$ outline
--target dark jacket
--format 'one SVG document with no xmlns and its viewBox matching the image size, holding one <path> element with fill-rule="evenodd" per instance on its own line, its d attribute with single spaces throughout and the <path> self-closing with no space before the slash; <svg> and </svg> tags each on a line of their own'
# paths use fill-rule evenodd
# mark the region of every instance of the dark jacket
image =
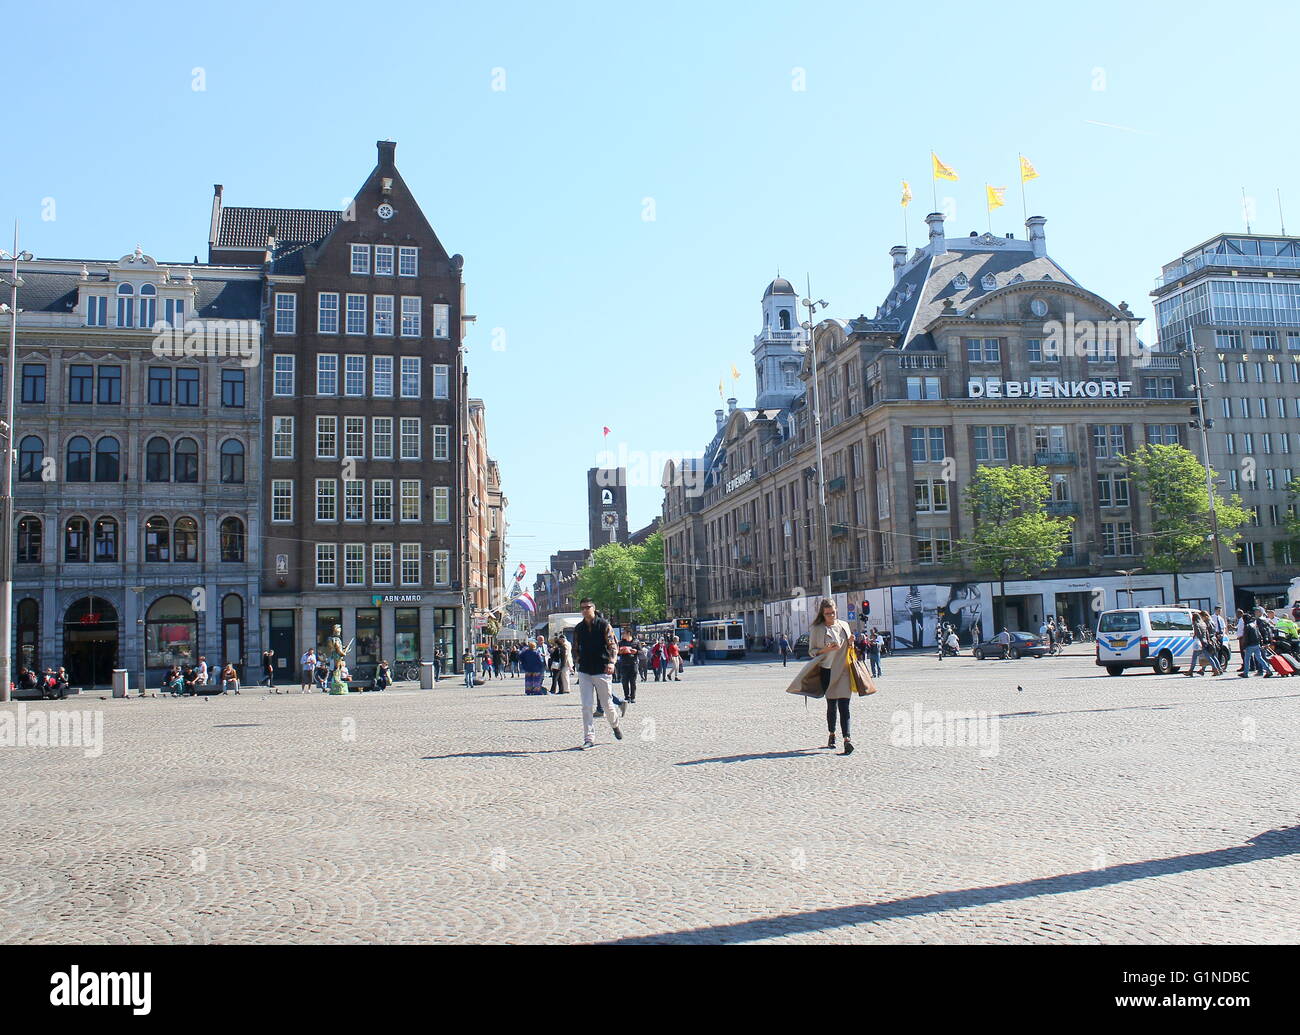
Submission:
<svg viewBox="0 0 1300 1035">
<path fill-rule="evenodd" d="M 518 652 L 517 657 L 521 670 L 526 673 L 542 673 L 546 670 L 546 666 L 537 650 L 530 647 Z"/>
<path fill-rule="evenodd" d="M 579 621 L 573 629 L 574 652 L 576 657 L 575 667 L 579 672 L 587 674 L 605 674 L 606 667 L 613 664 L 616 650 L 614 643 L 612 628 L 603 617 L 597 616 L 589 625 L 585 620 Z"/>
</svg>

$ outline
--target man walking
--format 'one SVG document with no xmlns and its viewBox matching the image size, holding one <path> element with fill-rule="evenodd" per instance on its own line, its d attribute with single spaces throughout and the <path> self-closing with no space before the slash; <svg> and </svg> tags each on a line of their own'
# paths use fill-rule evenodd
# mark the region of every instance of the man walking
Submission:
<svg viewBox="0 0 1300 1035">
<path fill-rule="evenodd" d="M 597 615 L 593 601 L 585 597 L 579 602 L 583 619 L 573 628 L 573 642 L 583 715 L 583 750 L 594 747 L 594 704 L 598 702 L 617 740 L 624 739 L 619 722 L 622 713 L 626 711 L 626 703 L 615 709 L 610 690 L 610 678 L 613 673 L 617 647 L 612 628 L 604 618 Z"/>
<path fill-rule="evenodd" d="M 275 654 L 273 650 L 269 648 L 263 652 L 262 659 L 262 665 L 264 677 L 263 684 L 268 688 L 274 689 L 275 665 Z"/>
<path fill-rule="evenodd" d="M 1242 624 L 1241 644 L 1243 653 L 1243 670 L 1238 674 L 1242 678 L 1248 678 L 1253 669 L 1257 668 L 1266 679 L 1272 677 L 1273 673 L 1265 661 L 1262 652 L 1264 633 L 1262 628 L 1263 610 L 1257 607 L 1253 617 L 1244 617 Z"/>
<path fill-rule="evenodd" d="M 779 645 L 779 649 L 782 661 L 783 667 L 787 667 L 790 648 L 790 643 L 784 632 L 780 635 Z"/>
</svg>

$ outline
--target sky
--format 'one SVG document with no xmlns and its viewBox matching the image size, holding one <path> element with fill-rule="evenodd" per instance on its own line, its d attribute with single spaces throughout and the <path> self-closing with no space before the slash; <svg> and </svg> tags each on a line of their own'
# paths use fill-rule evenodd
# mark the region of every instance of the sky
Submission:
<svg viewBox="0 0 1300 1035">
<path fill-rule="evenodd" d="M 397 2 L 373 9 L 328 1 L 163 6 L 129 2 L 15 6 L 9 9 L 8 130 L 0 135 L 0 220 L 20 219 L 23 245 L 41 257 L 116 258 L 139 245 L 162 262 L 205 256 L 213 183 L 224 184 L 226 204 L 340 209 L 375 165 L 375 140 L 397 140 L 396 163 L 448 251 L 462 253 L 472 324 L 466 341 L 472 394 L 486 401 L 490 453 L 498 459 L 509 504 L 509 568 L 525 562 L 531 579 L 554 550 L 587 546 L 586 472 L 602 449 L 649 461 L 701 452 L 714 431 L 719 379 L 742 407 L 754 405 L 753 345 L 764 287 L 779 272 L 830 303 L 825 316 L 872 314 L 892 284 L 890 246 L 924 244 L 931 201 L 930 150 L 961 177 L 938 186 L 950 238 L 988 229 L 984 184 L 1010 187 L 991 230 L 1024 236 L 1016 154 L 1026 154 L 1041 175 L 1027 186 L 1029 214 L 1045 215 L 1048 252 L 1081 284 L 1147 318 L 1141 337 L 1154 340 L 1149 293 L 1162 264 L 1220 231 L 1278 232 L 1277 189 L 1300 232 L 1300 188 L 1294 119 L 1296 4 L 1267 0 L 1230 10 L 1221 3 L 963 3 L 661 2 L 654 5 Z M 629 488 L 629 524 L 636 530 L 661 511 L 657 474 Z M 906 212 L 898 203 L 903 178 L 915 197 Z"/>
</svg>

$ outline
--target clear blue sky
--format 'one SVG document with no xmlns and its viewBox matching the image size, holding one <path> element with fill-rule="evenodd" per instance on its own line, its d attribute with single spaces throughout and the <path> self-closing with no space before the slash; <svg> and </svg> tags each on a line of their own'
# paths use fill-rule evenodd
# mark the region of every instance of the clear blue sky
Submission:
<svg viewBox="0 0 1300 1035">
<path fill-rule="evenodd" d="M 834 317 L 873 312 L 891 284 L 888 248 L 902 239 L 899 179 L 911 181 L 910 245 L 924 241 L 931 148 L 962 177 L 939 190 L 958 206 L 949 236 L 985 229 L 984 183 L 1011 187 L 992 229 L 1023 235 L 1015 155 L 1023 150 L 1041 174 L 1029 187 L 1030 213 L 1046 215 L 1049 252 L 1081 283 L 1149 318 L 1143 337 L 1153 339 L 1148 293 L 1161 263 L 1216 232 L 1243 229 L 1241 187 L 1258 200 L 1257 233 L 1278 230 L 1277 186 L 1300 232 L 1300 189 L 1294 119 L 1296 8 L 1291 2 L 1223 3 L 877 3 L 385 4 L 322 3 L 10 5 L 7 128 L 0 138 L 0 216 L 22 219 L 25 245 L 39 256 L 116 257 L 139 244 L 163 261 L 205 254 L 212 183 L 224 183 L 228 204 L 339 207 L 373 167 L 375 139 L 396 139 L 398 164 L 448 250 L 464 254 L 470 310 L 480 318 L 468 337 L 472 393 L 487 400 L 490 450 L 500 461 L 510 506 L 512 568 L 521 559 L 535 573 L 554 549 L 586 546 L 585 477 L 609 425 L 611 449 L 698 452 L 712 433 L 720 376 L 743 405 L 753 405 L 752 347 L 762 290 L 778 268 L 801 287 L 806 272 Z M 630 492 L 630 523 L 637 528 L 659 512 L 660 491 L 649 485 Z M 54 198 L 56 219 L 42 220 L 44 198 Z M 492 90 L 495 69 L 504 69 L 506 90 Z M 199 67 L 206 89 L 191 89 Z"/>
</svg>

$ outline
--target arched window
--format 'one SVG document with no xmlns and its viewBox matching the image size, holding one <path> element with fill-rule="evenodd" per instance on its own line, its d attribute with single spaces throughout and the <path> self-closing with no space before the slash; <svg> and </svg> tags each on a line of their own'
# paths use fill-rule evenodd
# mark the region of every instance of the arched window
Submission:
<svg viewBox="0 0 1300 1035">
<path fill-rule="evenodd" d="M 175 562 L 194 563 L 199 560 L 198 543 L 198 526 L 196 520 L 190 517 L 181 517 L 175 521 L 173 530 L 174 546 L 174 558 Z"/>
<path fill-rule="evenodd" d="M 131 284 L 119 284 L 117 291 L 117 327 L 134 327 L 134 290 Z"/>
<path fill-rule="evenodd" d="M 228 439 L 221 445 L 221 482 L 227 484 L 242 484 L 244 480 L 244 448 L 242 443 L 234 439 Z"/>
<path fill-rule="evenodd" d="M 156 320 L 156 288 L 150 284 L 144 284 L 140 290 L 139 315 L 139 327 L 144 328 L 151 328 Z"/>
<path fill-rule="evenodd" d="M 115 482 L 120 480 L 120 448 L 117 439 L 111 436 L 106 436 L 96 442 L 95 451 L 95 466 L 94 481 L 99 482 Z"/>
<path fill-rule="evenodd" d="M 784 330 L 791 330 L 791 320 L 790 311 L 785 309 L 779 310 L 779 329 Z"/>
<path fill-rule="evenodd" d="M 171 559 L 170 546 L 170 526 L 166 518 L 161 516 L 152 516 L 145 522 L 145 561 L 151 563 L 159 563 L 166 562 Z"/>
<path fill-rule="evenodd" d="M 220 539 L 221 561 L 226 562 L 243 562 L 245 553 L 244 546 L 245 535 L 243 522 L 239 519 L 234 517 L 229 517 L 222 521 L 220 528 Z"/>
<path fill-rule="evenodd" d="M 39 606 L 36 600 L 29 598 L 19 602 L 17 606 L 17 635 L 18 653 L 20 664 L 33 671 L 39 671 Z"/>
<path fill-rule="evenodd" d="M 87 519 L 80 516 L 74 516 L 68 520 L 65 530 L 65 563 L 87 563 L 90 559 L 90 527 Z"/>
<path fill-rule="evenodd" d="M 185 438 L 178 441 L 175 448 L 174 467 L 174 481 L 195 483 L 199 480 L 198 469 L 198 445 L 193 439 Z"/>
<path fill-rule="evenodd" d="M 67 443 L 65 480 L 71 482 L 87 482 L 91 481 L 90 472 L 90 462 L 91 448 L 89 440 L 83 436 L 75 436 Z"/>
<path fill-rule="evenodd" d="M 44 455 L 44 444 L 42 439 L 36 436 L 27 436 L 21 440 L 19 455 L 19 480 L 26 482 L 41 482 L 41 472 Z"/>
<path fill-rule="evenodd" d="M 244 608 L 242 598 L 234 593 L 225 596 L 221 602 L 222 622 L 222 648 L 221 661 L 233 664 L 242 673 L 244 654 Z"/>
<path fill-rule="evenodd" d="M 160 437 L 154 437 L 149 440 L 146 447 L 146 482 L 167 482 L 170 478 L 170 448 L 168 442 Z"/>
<path fill-rule="evenodd" d="M 198 664 L 198 617 L 188 598 L 181 596 L 165 596 L 154 602 L 146 612 L 145 633 L 146 664 L 149 669 L 166 669 L 173 665 L 181 666 Z"/>
<path fill-rule="evenodd" d="M 103 517 L 96 520 L 94 526 L 94 560 L 98 563 L 115 563 L 119 560 L 118 545 L 118 525 L 114 518 L 108 517 Z"/>
<path fill-rule="evenodd" d="M 17 526 L 17 549 L 16 564 L 30 563 L 35 564 L 41 563 L 42 535 L 42 523 L 39 518 L 31 516 L 21 518 Z"/>
</svg>

